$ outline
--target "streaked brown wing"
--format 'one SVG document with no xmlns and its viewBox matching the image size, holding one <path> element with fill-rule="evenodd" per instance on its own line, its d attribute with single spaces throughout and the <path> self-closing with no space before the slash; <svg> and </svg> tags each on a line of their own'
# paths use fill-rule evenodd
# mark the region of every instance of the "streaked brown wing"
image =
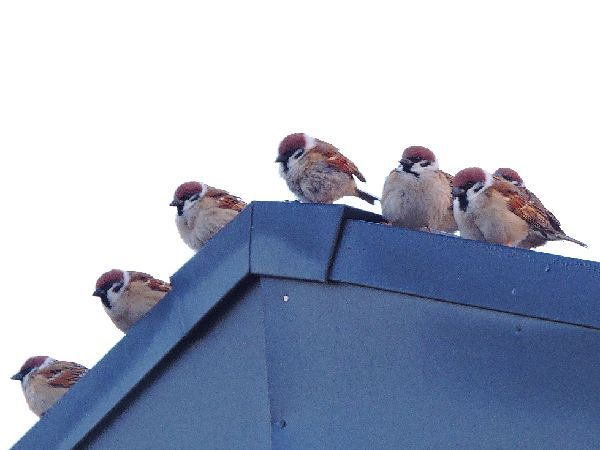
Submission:
<svg viewBox="0 0 600 450">
<path fill-rule="evenodd" d="M 151 289 L 156 291 L 167 292 L 171 291 L 171 285 L 168 283 L 161 280 L 155 278 L 148 274 L 140 272 L 130 271 L 130 282 L 139 281 L 145 283 Z"/>
<path fill-rule="evenodd" d="M 54 387 L 70 388 L 75 383 L 84 375 L 87 373 L 88 369 L 81 365 L 73 362 L 57 361 L 47 367 L 37 372 L 37 374 L 46 377 L 48 380 L 48 384 Z"/>
<path fill-rule="evenodd" d="M 150 288 L 151 289 L 155 291 L 168 292 L 171 290 L 171 286 L 169 283 L 153 278 L 150 281 L 149 279 L 147 283 Z"/>
<path fill-rule="evenodd" d="M 240 212 L 247 204 L 238 197 L 231 195 L 226 195 L 218 198 L 218 208 L 230 209 Z"/>
<path fill-rule="evenodd" d="M 321 141 L 317 141 L 317 146 L 311 151 L 314 151 L 321 154 L 327 158 L 327 164 L 338 169 L 351 176 L 353 175 L 357 177 L 360 181 L 365 182 L 365 178 L 354 163 L 342 154 L 331 144 Z"/>
<path fill-rule="evenodd" d="M 453 178 L 455 178 L 451 175 L 443 171 L 439 170 L 440 173 L 447 179 L 451 186 L 452 186 Z"/>
<path fill-rule="evenodd" d="M 230 194 L 227 191 L 211 187 L 207 190 L 206 196 L 213 198 L 217 200 L 217 207 L 225 209 L 230 209 L 240 212 L 246 205 L 246 203 L 238 197 Z"/>
<path fill-rule="evenodd" d="M 146 282 L 148 280 L 153 278 L 152 276 L 146 273 L 134 271 L 130 271 L 129 273 L 130 277 L 130 282 L 135 281 L 142 281 Z"/>
<path fill-rule="evenodd" d="M 226 190 L 224 190 L 212 187 L 208 187 L 208 189 L 205 195 L 212 198 L 217 198 L 225 196 L 230 195 Z"/>
<path fill-rule="evenodd" d="M 553 227 L 557 230 L 561 230 L 561 225 L 559 221 L 542 203 L 536 195 L 525 187 L 520 187 L 526 194 L 531 202 L 539 208 L 543 210 L 547 213 L 549 221 L 552 223 Z"/>
<path fill-rule="evenodd" d="M 560 230 L 555 227 L 553 222 L 554 216 L 545 210 L 540 208 L 527 198 L 526 193 L 522 190 L 507 182 L 496 182 L 496 189 L 503 195 L 507 202 L 509 210 L 519 217 L 544 234 L 549 233 L 554 233 Z"/>
</svg>

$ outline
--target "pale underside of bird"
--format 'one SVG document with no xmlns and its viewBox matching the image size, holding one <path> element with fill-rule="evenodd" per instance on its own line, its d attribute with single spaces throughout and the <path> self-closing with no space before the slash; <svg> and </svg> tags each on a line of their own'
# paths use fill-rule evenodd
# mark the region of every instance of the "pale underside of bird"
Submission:
<svg viewBox="0 0 600 450">
<path fill-rule="evenodd" d="M 224 190 L 215 188 L 199 182 L 186 182 L 179 186 L 176 191 L 171 206 L 177 207 L 176 226 L 183 241 L 194 251 L 198 251 L 226 225 L 238 215 L 246 205 L 240 198 L 230 194 Z"/>
<path fill-rule="evenodd" d="M 415 230 L 438 231 L 453 233 L 457 228 L 452 211 L 451 176 L 440 170 L 435 156 L 427 147 L 413 146 L 404 150 L 399 166 L 390 173 L 385 181 L 381 198 L 382 214 L 385 219 L 393 225 Z"/>
<path fill-rule="evenodd" d="M 63 397 L 68 390 L 82 377 L 87 373 L 88 369 L 81 365 L 73 362 L 61 361 L 45 356 L 36 356 L 28 359 L 22 366 L 19 372 L 12 376 L 11 379 L 21 381 L 22 389 L 27 403 L 30 409 L 37 415 L 41 417 L 59 400 Z"/>
<path fill-rule="evenodd" d="M 330 204 L 345 196 L 355 196 L 371 204 L 375 202 L 377 198 L 361 190 L 356 186 L 355 178 L 365 183 L 365 178 L 353 162 L 340 153 L 339 149 L 328 143 L 311 137 L 303 133 L 294 133 L 284 138 L 280 144 L 276 161 L 279 165 L 279 172 L 289 188 L 301 202 L 320 203 Z"/>
<path fill-rule="evenodd" d="M 125 333 L 165 296 L 171 289 L 171 285 L 148 274 L 141 272 L 114 269 L 99 276 L 93 296 L 100 297 L 104 310 L 115 325 Z"/>
</svg>

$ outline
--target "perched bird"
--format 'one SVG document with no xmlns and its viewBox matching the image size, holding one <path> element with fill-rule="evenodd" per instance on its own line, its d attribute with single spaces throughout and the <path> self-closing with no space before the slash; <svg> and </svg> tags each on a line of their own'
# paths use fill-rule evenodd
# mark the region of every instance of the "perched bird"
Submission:
<svg viewBox="0 0 600 450">
<path fill-rule="evenodd" d="M 479 240 L 511 246 L 523 246 L 531 232 L 545 241 L 556 240 L 566 240 L 586 247 L 583 243 L 565 235 L 555 217 L 544 208 L 541 208 L 528 198 L 522 189 L 505 180 L 495 177 L 479 168 L 471 167 L 460 171 L 455 176 L 453 182 L 454 214 L 461 236 L 466 238 Z"/>
<path fill-rule="evenodd" d="M 560 223 L 552 213 L 548 210 L 534 193 L 527 189 L 519 173 L 513 169 L 509 168 L 499 168 L 494 172 L 494 176 L 499 177 L 511 183 L 521 190 L 528 200 L 532 202 L 541 209 L 546 211 L 558 225 L 560 227 Z M 534 248 L 542 245 L 546 243 L 546 239 L 531 230 L 527 238 L 521 242 L 520 247 L 527 248 Z"/>
<path fill-rule="evenodd" d="M 213 237 L 247 205 L 240 198 L 230 194 L 226 191 L 209 186 L 203 183 L 193 181 L 183 183 L 176 189 L 173 200 L 169 205 L 177 208 L 176 224 L 181 237 L 190 248 L 197 251 Z"/>
<path fill-rule="evenodd" d="M 127 334 L 129 328 L 133 325 L 165 296 L 172 289 L 170 284 L 154 278 L 146 273 L 114 269 L 100 276 L 96 283 L 96 288 L 92 295 L 101 298 L 104 309 L 117 328 Z"/>
<path fill-rule="evenodd" d="M 70 387 L 80 379 L 89 369 L 77 363 L 64 361 L 59 361 L 47 356 L 36 356 L 30 358 L 23 364 L 18 373 L 12 376 L 11 379 L 21 381 L 21 386 L 27 403 L 30 409 L 37 415 L 41 417 L 50 408 L 68 391 Z"/>
<path fill-rule="evenodd" d="M 280 163 L 280 174 L 285 180 L 289 188 L 301 202 L 324 203 L 329 204 L 345 196 L 355 196 L 373 205 L 377 198 L 357 188 L 354 177 L 363 182 L 367 181 L 353 162 L 340 153 L 338 149 L 329 143 L 313 138 L 303 133 L 294 133 L 285 137 L 279 145 L 278 156 L 275 162 Z"/>
<path fill-rule="evenodd" d="M 397 168 L 392 171 L 385 180 L 381 199 L 382 213 L 383 217 L 393 225 L 415 230 L 442 231 L 452 233 L 456 231 L 457 227 L 452 210 L 452 176 L 438 169 L 438 162 L 433 152 L 422 146 L 412 146 L 405 149 Z"/>
</svg>

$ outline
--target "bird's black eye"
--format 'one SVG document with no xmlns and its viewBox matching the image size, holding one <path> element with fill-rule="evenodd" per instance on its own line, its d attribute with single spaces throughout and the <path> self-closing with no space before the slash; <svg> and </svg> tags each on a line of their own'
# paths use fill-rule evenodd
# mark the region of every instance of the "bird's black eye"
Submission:
<svg viewBox="0 0 600 450">
<path fill-rule="evenodd" d="M 293 158 L 296 159 L 300 158 L 303 154 L 304 153 L 304 149 L 300 148 L 301 149 L 297 149 L 293 155 Z"/>
<path fill-rule="evenodd" d="M 407 158 L 409 160 L 414 163 L 417 163 L 421 161 L 422 159 L 422 158 L 418 156 L 415 156 Z"/>
<path fill-rule="evenodd" d="M 422 167 L 426 167 L 430 165 L 432 163 L 429 161 L 424 161 L 420 163 L 421 168 Z"/>
</svg>

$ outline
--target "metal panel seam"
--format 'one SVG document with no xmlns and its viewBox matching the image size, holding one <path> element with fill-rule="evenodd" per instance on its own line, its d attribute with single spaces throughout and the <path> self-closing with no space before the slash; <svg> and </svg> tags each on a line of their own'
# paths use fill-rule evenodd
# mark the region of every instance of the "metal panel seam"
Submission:
<svg viewBox="0 0 600 450">
<path fill-rule="evenodd" d="M 329 281 L 334 265 L 339 248 L 341 240 L 347 219 L 344 216 L 344 214 L 340 214 L 336 230 L 335 240 L 331 247 L 331 250 L 328 259 L 327 264 L 327 268 L 325 276 L 325 282 Z"/>
</svg>

